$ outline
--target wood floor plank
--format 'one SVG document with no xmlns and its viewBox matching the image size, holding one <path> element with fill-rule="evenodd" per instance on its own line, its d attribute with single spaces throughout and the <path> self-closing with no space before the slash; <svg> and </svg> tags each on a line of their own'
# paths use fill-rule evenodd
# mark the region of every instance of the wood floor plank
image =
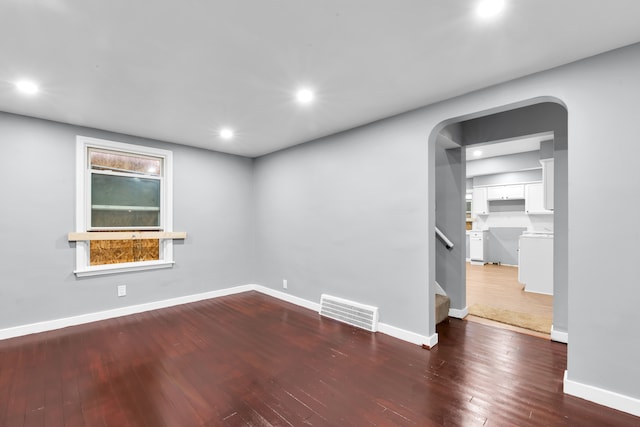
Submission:
<svg viewBox="0 0 640 427">
<path fill-rule="evenodd" d="M 551 323 L 553 315 L 553 296 L 534 293 L 524 291 L 524 286 L 518 280 L 518 266 L 512 266 L 491 264 L 481 265 L 473 265 L 466 262 L 466 301 L 468 308 L 477 303 L 498 309 L 503 309 L 545 318 Z M 544 338 L 550 339 L 550 334 L 530 330 L 471 315 L 468 315 L 467 320 L 503 328 Z"/>
<path fill-rule="evenodd" d="M 431 352 L 380 333 L 372 333 L 319 317 L 317 313 L 253 292 L 249 292 L 0 342 L 0 426 L 44 425 L 49 426 L 302 426 L 490 426 L 519 425 L 639 426 L 640 418 L 562 394 L 562 379 L 566 364 L 566 345 L 480 324 L 452 319 L 437 326 L 440 342 Z"/>
</svg>

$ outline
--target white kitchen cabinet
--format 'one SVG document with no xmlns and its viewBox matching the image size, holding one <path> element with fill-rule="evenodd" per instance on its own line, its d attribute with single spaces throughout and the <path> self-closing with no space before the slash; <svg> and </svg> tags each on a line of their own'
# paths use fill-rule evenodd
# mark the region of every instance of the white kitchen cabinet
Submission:
<svg viewBox="0 0 640 427">
<path fill-rule="evenodd" d="M 487 200 L 510 200 L 523 199 L 525 198 L 524 189 L 524 185 L 520 184 L 515 184 L 513 185 L 508 185 L 494 186 L 488 187 L 487 192 Z"/>
<path fill-rule="evenodd" d="M 473 189 L 472 198 L 472 208 L 473 214 L 478 215 L 485 215 L 489 213 L 488 207 L 487 194 L 487 187 L 478 187 Z"/>
<path fill-rule="evenodd" d="M 525 184 L 525 213 L 530 214 L 553 214 L 553 211 L 545 209 L 544 204 L 544 188 L 543 183 L 534 183 L 530 184 Z"/>
<path fill-rule="evenodd" d="M 470 263 L 474 265 L 483 265 L 486 263 L 487 245 L 487 233 L 484 231 L 469 231 L 469 253 Z"/>
<path fill-rule="evenodd" d="M 524 291 L 553 295 L 553 234 L 548 233 L 532 234 L 524 233 L 519 240 L 519 262 L 518 281 L 526 286 Z"/>
<path fill-rule="evenodd" d="M 548 159 L 541 159 L 540 162 L 542 165 L 543 178 L 544 198 L 544 208 L 550 210 L 554 210 L 554 158 Z"/>
</svg>

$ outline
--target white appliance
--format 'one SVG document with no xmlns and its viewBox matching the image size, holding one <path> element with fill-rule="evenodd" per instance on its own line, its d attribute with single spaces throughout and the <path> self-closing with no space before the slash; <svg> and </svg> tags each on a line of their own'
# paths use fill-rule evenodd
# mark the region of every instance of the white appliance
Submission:
<svg viewBox="0 0 640 427">
<path fill-rule="evenodd" d="M 553 295 L 553 233 L 547 233 L 525 232 L 519 237 L 519 267 L 518 278 L 519 282 L 525 285 L 525 291 L 551 295 Z"/>
<path fill-rule="evenodd" d="M 487 251 L 487 233 L 484 231 L 474 231 L 469 232 L 470 253 L 469 251 L 470 258 L 470 263 L 474 265 L 483 265 L 486 263 Z"/>
</svg>

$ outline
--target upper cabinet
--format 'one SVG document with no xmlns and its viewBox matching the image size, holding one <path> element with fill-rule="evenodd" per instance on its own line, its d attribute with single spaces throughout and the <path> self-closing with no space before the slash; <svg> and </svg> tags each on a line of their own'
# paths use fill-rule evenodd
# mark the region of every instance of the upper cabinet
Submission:
<svg viewBox="0 0 640 427">
<path fill-rule="evenodd" d="M 530 214 L 551 214 L 554 212 L 546 209 L 544 205 L 544 192 L 543 183 L 534 183 L 530 184 L 525 184 L 525 213 Z"/>
<path fill-rule="evenodd" d="M 524 185 L 520 184 L 513 184 L 515 185 L 510 185 L 492 186 L 487 188 L 487 200 L 509 200 L 524 199 L 525 197 Z"/>
<path fill-rule="evenodd" d="M 547 177 L 547 181 L 525 184 L 517 184 L 482 187 L 474 187 L 472 197 L 472 211 L 474 215 L 488 215 L 491 209 L 496 208 L 496 212 L 505 212 L 510 211 L 519 212 L 523 212 L 522 203 L 524 200 L 524 213 L 533 215 L 540 214 L 551 214 L 554 212 L 547 207 L 550 199 L 551 203 L 553 202 L 553 192 L 546 189 L 550 179 Z M 551 164 L 550 174 L 553 173 Z"/>
<path fill-rule="evenodd" d="M 544 208 L 550 210 L 554 210 L 554 158 L 548 159 L 541 159 L 540 162 L 542 164 L 543 178 L 544 200 Z"/>
<path fill-rule="evenodd" d="M 487 194 L 487 187 L 474 187 L 472 195 L 472 206 L 473 214 L 478 215 L 485 215 L 489 213 L 488 207 Z"/>
</svg>

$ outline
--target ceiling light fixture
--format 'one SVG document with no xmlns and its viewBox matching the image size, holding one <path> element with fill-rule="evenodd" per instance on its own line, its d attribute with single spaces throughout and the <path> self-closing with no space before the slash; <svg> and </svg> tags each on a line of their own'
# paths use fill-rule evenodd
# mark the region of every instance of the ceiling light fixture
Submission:
<svg viewBox="0 0 640 427">
<path fill-rule="evenodd" d="M 233 138 L 234 134 L 233 130 L 228 128 L 224 128 L 219 131 L 219 135 L 222 139 L 229 140 Z"/>
<path fill-rule="evenodd" d="M 478 157 L 482 155 L 482 151 L 481 150 L 477 150 L 473 151 L 473 157 Z"/>
<path fill-rule="evenodd" d="M 39 89 L 38 85 L 31 81 L 26 80 L 22 80 L 15 83 L 16 88 L 21 92 L 25 94 L 31 95 L 36 94 L 39 90 Z"/>
<path fill-rule="evenodd" d="M 314 97 L 314 94 L 312 90 L 308 89 L 300 89 L 296 94 L 296 98 L 299 103 L 307 104 L 313 101 Z"/>
<path fill-rule="evenodd" d="M 487 18 L 491 17 L 496 15 L 502 11 L 505 5 L 505 0 L 482 0 L 478 5 L 477 12 L 480 17 Z"/>
</svg>

